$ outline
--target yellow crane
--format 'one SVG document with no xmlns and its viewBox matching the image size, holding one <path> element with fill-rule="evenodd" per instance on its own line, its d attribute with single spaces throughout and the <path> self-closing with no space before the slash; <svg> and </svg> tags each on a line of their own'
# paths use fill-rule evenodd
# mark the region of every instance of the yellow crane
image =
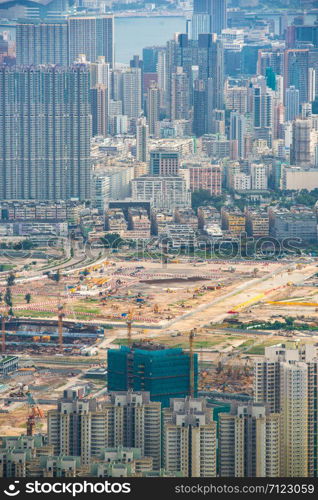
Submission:
<svg viewBox="0 0 318 500">
<path fill-rule="evenodd" d="M 127 334 L 128 346 L 131 347 L 132 339 L 131 337 L 132 333 L 132 325 L 133 315 L 133 311 L 131 308 L 128 313 L 127 320 Z"/>
<path fill-rule="evenodd" d="M 64 312 L 64 308 L 63 304 L 59 304 L 58 307 L 58 339 L 59 347 L 60 351 L 63 351 L 63 317 L 65 316 Z"/>
</svg>

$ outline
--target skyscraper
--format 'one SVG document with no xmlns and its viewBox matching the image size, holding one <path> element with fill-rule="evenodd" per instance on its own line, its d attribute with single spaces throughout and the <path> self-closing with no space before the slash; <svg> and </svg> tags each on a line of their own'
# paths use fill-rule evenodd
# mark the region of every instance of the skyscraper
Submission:
<svg viewBox="0 0 318 500">
<path fill-rule="evenodd" d="M 84 54 L 89 62 L 93 62 L 97 60 L 99 56 L 104 56 L 106 61 L 110 65 L 111 69 L 114 65 L 114 17 L 111 15 L 101 15 L 97 16 L 73 16 L 68 18 L 69 32 L 69 59 L 70 63 L 74 62 L 80 54 Z"/>
<path fill-rule="evenodd" d="M 300 110 L 299 99 L 299 90 L 294 87 L 296 86 L 291 86 L 286 89 L 285 94 L 285 105 L 286 111 L 285 115 L 286 121 L 293 121 L 297 116 L 298 118 Z"/>
<path fill-rule="evenodd" d="M 198 39 L 198 35 L 202 33 L 212 33 L 221 34 L 223 29 L 227 28 L 227 0 L 196 0 L 193 4 L 192 31 L 192 38 L 196 40 Z"/>
<path fill-rule="evenodd" d="M 230 116 L 230 141 L 237 141 L 238 155 L 239 158 L 245 158 L 245 139 L 247 131 L 246 117 L 242 114 L 236 111 L 231 111 Z"/>
<path fill-rule="evenodd" d="M 109 125 L 109 111 L 108 88 L 102 84 L 98 84 L 90 90 L 91 96 L 91 102 L 92 124 L 92 132 L 93 136 L 100 135 L 105 137 L 108 135 Z"/>
<path fill-rule="evenodd" d="M 295 86 L 295 88 L 299 90 L 299 101 L 301 105 L 304 102 L 308 102 L 308 91 L 309 83 L 308 85 L 309 67 L 309 49 L 286 49 L 284 56 L 284 85 L 285 89 L 291 86 Z"/>
<path fill-rule="evenodd" d="M 68 22 L 62 21 L 55 21 L 40 22 L 32 21 L 22 21 L 16 24 L 16 61 L 17 65 L 59 64 L 66 67 L 69 63 L 68 42 Z"/>
<path fill-rule="evenodd" d="M 240 405 L 232 406 L 231 413 L 219 413 L 219 472 L 221 477 L 280 477 L 280 415 L 277 413 L 270 413 L 266 406 L 261 404 Z"/>
<path fill-rule="evenodd" d="M 102 404 L 93 399 L 81 399 L 69 393 L 70 391 L 64 391 L 64 397 L 59 401 L 56 409 L 48 411 L 48 443 L 54 446 L 54 454 L 59 455 L 69 455 L 80 456 L 83 464 L 89 464 L 92 457 L 97 457 L 105 448 L 122 446 L 132 448 L 141 448 L 143 456 L 152 457 L 154 470 L 159 470 L 161 461 L 161 403 L 149 401 L 149 393 L 144 392 L 138 393 L 129 392 L 111 393 L 109 401 Z"/>
<path fill-rule="evenodd" d="M 211 17 L 211 28 L 210 32 L 220 35 L 223 29 L 227 28 L 227 0 L 208 0 L 208 11 Z"/>
<path fill-rule="evenodd" d="M 142 83 L 141 79 L 142 77 L 140 68 L 134 67 L 130 68 L 123 72 L 122 77 L 122 86 L 123 108 L 123 114 L 131 118 L 137 119 L 140 115 L 142 110 Z"/>
<path fill-rule="evenodd" d="M 311 119 L 301 119 L 299 118 L 294 121 L 292 125 L 292 142 L 290 150 L 290 161 L 292 165 L 310 165 L 312 161 L 311 142 Z"/>
<path fill-rule="evenodd" d="M 149 148 L 148 144 L 149 132 L 149 128 L 145 118 L 140 118 L 137 123 L 136 138 L 136 158 L 138 161 L 147 162 L 149 158 Z"/>
<path fill-rule="evenodd" d="M 265 359 L 256 361 L 254 377 L 254 398 L 256 402 L 266 403 L 272 413 L 281 412 L 281 469 L 280 474 L 283 478 L 296 476 L 304 477 L 308 475 L 318 477 L 318 454 L 317 449 L 318 425 L 316 399 L 317 391 L 318 362 L 316 346 L 305 344 L 295 349 L 289 349 L 284 345 L 273 346 L 265 349 Z"/>
<path fill-rule="evenodd" d="M 88 198 L 90 193 L 90 151 L 91 121 L 89 95 L 89 72 L 85 66 L 79 65 L 67 68 L 53 66 L 0 68 L 0 120 L 2 132 L 0 146 L 0 197 L 4 199 L 59 199 L 78 198 L 82 200 Z"/>
<path fill-rule="evenodd" d="M 204 81 L 202 80 L 195 80 L 194 84 L 193 99 L 193 120 L 192 129 L 194 134 L 198 137 L 200 137 L 206 133 L 207 133 L 207 123 L 208 119 L 207 114 L 207 94 Z"/>
<path fill-rule="evenodd" d="M 171 119 L 173 120 L 188 119 L 190 110 L 189 80 L 187 75 L 182 67 L 177 67 L 176 72 L 171 75 Z"/>
<path fill-rule="evenodd" d="M 223 45 L 221 40 L 217 40 L 215 35 L 207 34 L 202 34 L 198 36 L 197 63 L 199 67 L 199 79 L 203 80 L 208 94 L 207 99 L 208 106 L 207 113 L 210 117 L 213 109 L 223 109 L 224 103 L 224 54 Z"/>
<path fill-rule="evenodd" d="M 91 88 L 95 87 L 95 86 L 100 84 L 105 85 L 109 90 L 110 86 L 110 66 L 108 62 L 106 62 L 105 56 L 99 56 L 96 61 L 91 61 L 89 65 L 90 71 L 90 82 Z"/>
<path fill-rule="evenodd" d="M 157 84 L 153 81 L 148 88 L 147 110 L 147 114 L 149 127 L 149 134 L 155 137 L 156 133 L 157 122 L 159 121 L 160 113 L 160 91 Z"/>
<path fill-rule="evenodd" d="M 210 14 L 206 13 L 193 13 L 192 19 L 191 22 L 191 38 L 194 40 L 198 40 L 198 36 L 201 34 L 210 33 L 211 29 L 211 18 Z"/>
<path fill-rule="evenodd" d="M 163 464 L 166 471 L 173 473 L 181 473 L 183 477 L 216 477 L 216 422 L 213 421 L 210 409 L 207 408 L 205 398 L 200 398 L 196 399 L 190 398 L 184 399 L 171 399 L 170 408 L 164 409 L 163 414 Z"/>
<path fill-rule="evenodd" d="M 270 146 L 273 132 L 274 121 L 273 118 L 273 92 L 267 88 L 264 81 L 260 81 L 260 83 L 256 83 L 253 89 L 253 118 L 254 132 L 255 138 L 260 139 L 265 139 Z"/>
</svg>

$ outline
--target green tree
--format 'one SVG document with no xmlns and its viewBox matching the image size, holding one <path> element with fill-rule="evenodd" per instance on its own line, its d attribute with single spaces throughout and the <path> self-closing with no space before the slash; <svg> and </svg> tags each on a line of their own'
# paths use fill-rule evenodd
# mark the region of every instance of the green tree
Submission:
<svg viewBox="0 0 318 500">
<path fill-rule="evenodd" d="M 192 208 L 196 211 L 199 206 L 206 205 L 213 205 L 217 210 L 221 210 L 222 207 L 226 199 L 224 195 L 218 196 L 211 196 L 210 192 L 206 190 L 197 190 L 199 191 L 194 191 L 192 194 Z"/>
<path fill-rule="evenodd" d="M 27 293 L 24 298 L 25 298 L 26 303 L 29 304 L 31 301 L 31 294 L 29 293 Z"/>
<path fill-rule="evenodd" d="M 108 233 L 110 234 L 106 234 L 103 238 L 102 236 L 101 240 L 100 240 L 106 248 L 117 248 L 122 244 L 124 240 L 121 238 L 119 234 L 115 233 Z"/>
<path fill-rule="evenodd" d="M 15 275 L 12 271 L 7 278 L 7 286 L 9 287 L 14 285 L 15 281 Z"/>
<path fill-rule="evenodd" d="M 12 296 L 10 287 L 7 287 L 4 298 L 4 300 L 7 305 L 8 306 L 12 307 L 13 303 L 12 302 Z"/>
<path fill-rule="evenodd" d="M 58 269 L 57 271 L 52 277 L 54 281 L 59 282 L 60 280 L 60 272 Z"/>
</svg>

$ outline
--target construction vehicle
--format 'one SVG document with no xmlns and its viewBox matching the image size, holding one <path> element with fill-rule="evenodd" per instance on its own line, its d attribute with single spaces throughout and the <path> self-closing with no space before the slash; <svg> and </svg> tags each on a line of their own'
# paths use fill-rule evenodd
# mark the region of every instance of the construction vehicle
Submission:
<svg viewBox="0 0 318 500">
<path fill-rule="evenodd" d="M 44 417 L 44 413 L 43 411 L 35 400 L 30 391 L 27 394 L 27 398 L 29 409 L 29 414 L 27 418 L 26 424 L 27 432 L 27 436 L 32 436 L 33 434 L 34 428 L 38 419 L 43 419 Z"/>
</svg>

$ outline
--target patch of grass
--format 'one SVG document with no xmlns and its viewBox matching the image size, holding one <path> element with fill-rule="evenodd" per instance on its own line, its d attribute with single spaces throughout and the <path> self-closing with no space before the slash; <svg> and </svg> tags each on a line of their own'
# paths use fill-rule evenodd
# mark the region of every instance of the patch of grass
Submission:
<svg viewBox="0 0 318 500">
<path fill-rule="evenodd" d="M 252 339 L 248 339 L 250 340 L 246 340 L 244 343 L 240 344 L 241 345 L 237 347 L 240 349 L 243 348 L 243 349 L 253 345 L 254 344 L 254 340 Z"/>
<path fill-rule="evenodd" d="M 250 354 L 260 355 L 264 354 L 265 348 L 278 343 L 278 342 L 277 338 L 276 340 L 268 340 L 256 345 L 251 347 L 247 352 Z"/>
<path fill-rule="evenodd" d="M 116 339 L 112 342 L 113 344 L 122 345 L 128 345 L 128 339 L 122 338 L 124 339 L 118 339 L 120 338 Z"/>
<path fill-rule="evenodd" d="M 24 310 L 18 309 L 20 310 L 15 311 L 13 306 L 13 311 L 15 316 L 18 317 L 23 317 L 40 318 L 44 318 L 48 317 L 49 318 L 56 317 L 57 315 L 58 314 L 54 312 L 44 311 Z"/>
<path fill-rule="evenodd" d="M 101 311 L 100 310 L 96 308 L 88 307 L 80 305 L 73 307 L 74 312 L 84 313 L 99 314 L 100 314 Z"/>
<path fill-rule="evenodd" d="M 9 271 L 15 268 L 17 266 L 10 264 L 4 263 L 0 263 L 0 272 L 4 272 Z"/>
</svg>

